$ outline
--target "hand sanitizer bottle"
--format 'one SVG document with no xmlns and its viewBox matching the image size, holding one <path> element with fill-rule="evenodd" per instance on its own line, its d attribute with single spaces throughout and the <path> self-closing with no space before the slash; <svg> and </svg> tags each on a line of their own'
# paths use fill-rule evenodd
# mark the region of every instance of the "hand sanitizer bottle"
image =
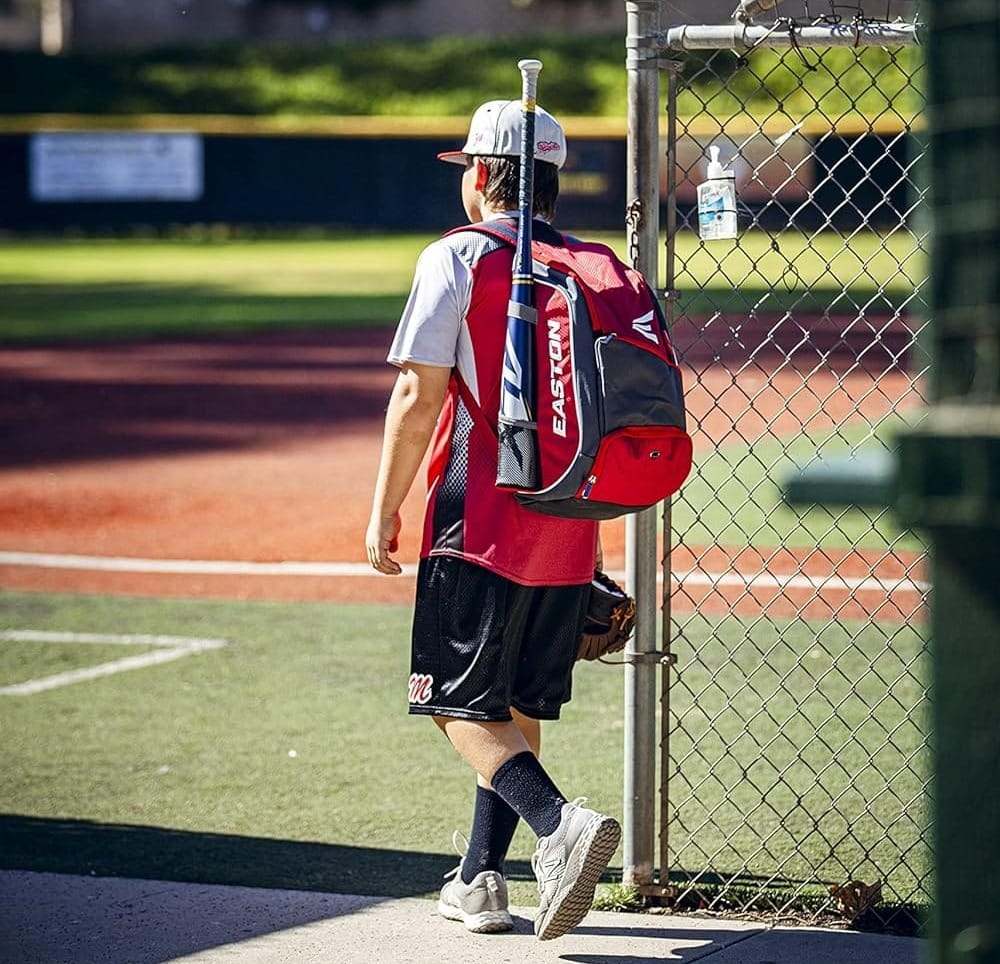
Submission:
<svg viewBox="0 0 1000 964">
<path fill-rule="evenodd" d="M 698 206 L 699 234 L 703 241 L 726 239 L 732 239 L 737 237 L 735 174 L 731 171 L 726 170 L 719 160 L 719 147 L 712 145 L 709 150 L 710 156 L 707 172 L 707 180 L 697 187 Z"/>
</svg>

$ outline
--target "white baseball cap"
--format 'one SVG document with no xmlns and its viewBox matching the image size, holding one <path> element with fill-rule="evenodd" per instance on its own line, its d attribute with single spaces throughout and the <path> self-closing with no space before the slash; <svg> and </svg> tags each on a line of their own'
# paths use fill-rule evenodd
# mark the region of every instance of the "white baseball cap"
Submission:
<svg viewBox="0 0 1000 964">
<path fill-rule="evenodd" d="M 460 150 L 441 153 L 437 155 L 440 160 L 452 163 L 465 164 L 469 156 L 520 156 L 522 123 L 522 105 L 520 100 L 494 100 L 482 104 L 473 115 L 467 140 Z M 566 161 L 566 141 L 562 127 L 556 119 L 540 107 L 536 107 L 535 130 L 535 159 L 551 163 L 560 169 Z"/>
</svg>

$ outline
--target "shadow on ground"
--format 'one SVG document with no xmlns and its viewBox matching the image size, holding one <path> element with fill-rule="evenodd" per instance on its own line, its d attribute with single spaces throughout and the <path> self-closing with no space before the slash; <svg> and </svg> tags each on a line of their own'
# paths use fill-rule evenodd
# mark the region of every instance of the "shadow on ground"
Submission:
<svg viewBox="0 0 1000 964">
<path fill-rule="evenodd" d="M 286 445 L 302 438 L 326 438 L 354 430 L 365 430 L 384 409 L 395 373 L 385 361 L 392 331 L 342 330 L 263 334 L 171 341 L 0 349 L 0 434 L 7 468 L 242 449 L 263 445 Z"/>
<path fill-rule="evenodd" d="M 435 892 L 456 859 L 451 855 L 186 831 L 139 825 L 107 824 L 83 820 L 56 819 L 0 814 L 0 868 L 86 875 L 248 886 L 252 887 L 394 897 L 419 896 Z"/>
</svg>

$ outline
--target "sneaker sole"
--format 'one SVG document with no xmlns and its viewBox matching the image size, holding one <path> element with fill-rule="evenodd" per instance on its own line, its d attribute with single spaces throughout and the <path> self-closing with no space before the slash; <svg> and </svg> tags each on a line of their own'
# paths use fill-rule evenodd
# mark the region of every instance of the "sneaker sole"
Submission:
<svg viewBox="0 0 1000 964">
<path fill-rule="evenodd" d="M 550 940 L 566 934 L 578 925 L 590 910 L 597 884 L 607 867 L 619 843 L 621 836 L 621 826 L 611 817 L 601 816 L 585 828 L 577 845 L 571 855 L 563 878 L 570 883 L 555 896 L 544 917 L 537 920 L 535 924 L 536 937 L 540 940 Z"/>
<path fill-rule="evenodd" d="M 446 919 L 463 923 L 466 929 L 473 933 L 498 933 L 513 929 L 513 921 L 509 913 L 505 911 L 487 911 L 474 914 L 467 914 L 456 906 L 447 904 L 439 900 L 437 906 L 438 914 Z"/>
</svg>

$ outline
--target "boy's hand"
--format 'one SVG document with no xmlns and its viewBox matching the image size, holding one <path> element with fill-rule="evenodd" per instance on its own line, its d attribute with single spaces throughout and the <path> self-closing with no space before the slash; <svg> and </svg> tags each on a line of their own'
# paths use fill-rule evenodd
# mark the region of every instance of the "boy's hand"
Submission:
<svg viewBox="0 0 1000 964">
<path fill-rule="evenodd" d="M 395 575 L 401 574 L 403 568 L 388 554 L 398 551 L 398 537 L 401 527 L 401 519 L 398 513 L 388 517 L 372 517 L 366 533 L 366 546 L 369 562 L 375 570 L 384 574 Z"/>
</svg>

